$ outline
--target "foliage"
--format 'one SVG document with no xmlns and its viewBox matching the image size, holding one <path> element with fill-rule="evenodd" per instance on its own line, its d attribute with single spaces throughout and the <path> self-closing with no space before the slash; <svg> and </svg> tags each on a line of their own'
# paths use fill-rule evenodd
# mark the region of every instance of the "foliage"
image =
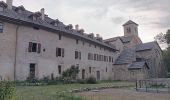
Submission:
<svg viewBox="0 0 170 100">
<path fill-rule="evenodd" d="M 165 36 L 165 38 L 167 42 L 167 44 L 170 44 L 170 30 L 168 30 Z"/>
<path fill-rule="evenodd" d="M 156 38 L 155 36 L 154 38 L 157 42 L 163 44 L 161 43 L 165 43 L 169 45 L 170 43 L 170 30 L 168 30 L 166 34 L 162 34 L 164 33 L 157 34 Z"/>
<path fill-rule="evenodd" d="M 169 73 L 170 73 L 170 51 L 170 47 L 168 48 L 166 49 L 168 50 L 164 50 L 163 53 L 163 57 L 164 63 L 168 72 Z M 170 77 L 170 74 L 169 75 L 168 73 L 168 77 Z"/>
<path fill-rule="evenodd" d="M 11 82 L 0 82 L 0 100 L 12 100 L 14 95 L 15 87 L 13 83 Z"/>
<path fill-rule="evenodd" d="M 165 38 L 166 35 L 162 33 L 160 33 L 156 35 L 157 36 L 153 38 L 158 42 L 158 43 L 163 44 L 167 42 Z"/>
<path fill-rule="evenodd" d="M 168 72 L 167 73 L 168 75 L 166 76 L 170 77 L 170 30 L 168 30 L 166 34 L 161 33 L 156 36 L 155 39 L 157 41 L 159 42 L 157 43 L 163 43 L 168 45 L 167 50 L 166 48 L 163 52 L 163 58 L 164 64 Z"/>
<path fill-rule="evenodd" d="M 90 77 L 87 79 L 87 83 L 90 84 L 96 84 L 97 82 L 96 78 L 92 77 Z"/>
<path fill-rule="evenodd" d="M 79 68 L 74 66 L 73 64 L 70 69 L 68 69 L 62 73 L 62 77 L 67 80 L 75 80 L 76 79 L 79 72 Z"/>
</svg>

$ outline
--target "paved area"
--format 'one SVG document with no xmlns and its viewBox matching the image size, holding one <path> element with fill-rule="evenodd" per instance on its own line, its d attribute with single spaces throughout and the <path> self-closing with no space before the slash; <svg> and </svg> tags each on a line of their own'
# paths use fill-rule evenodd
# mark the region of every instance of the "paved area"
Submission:
<svg viewBox="0 0 170 100">
<path fill-rule="evenodd" d="M 151 93 L 141 92 L 137 92 L 133 89 L 107 89 L 105 90 L 96 91 L 88 92 L 78 93 L 78 95 L 79 95 L 86 99 L 87 100 L 170 100 L 170 94 L 166 93 Z"/>
</svg>

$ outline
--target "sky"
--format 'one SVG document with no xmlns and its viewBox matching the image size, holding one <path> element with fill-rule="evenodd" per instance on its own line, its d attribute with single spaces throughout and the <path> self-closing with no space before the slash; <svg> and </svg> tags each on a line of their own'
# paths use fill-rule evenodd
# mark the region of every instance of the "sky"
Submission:
<svg viewBox="0 0 170 100">
<path fill-rule="evenodd" d="M 80 28 L 84 29 L 86 33 L 90 33 L 99 34 L 105 39 L 118 36 L 122 36 L 123 34 L 123 29 L 122 25 L 129 20 L 133 20 L 135 22 L 139 24 L 139 36 L 143 42 L 148 42 L 153 41 L 155 36 L 159 33 L 164 32 L 162 33 L 166 33 L 167 29 L 170 29 L 170 0 L 13 0 L 13 4 L 14 6 L 18 6 L 23 5 L 26 9 L 31 11 L 34 12 L 40 11 L 41 8 L 45 8 L 45 13 L 50 17 L 54 19 L 58 19 L 64 23 L 65 25 L 70 24 L 74 25 L 79 24 Z"/>
</svg>

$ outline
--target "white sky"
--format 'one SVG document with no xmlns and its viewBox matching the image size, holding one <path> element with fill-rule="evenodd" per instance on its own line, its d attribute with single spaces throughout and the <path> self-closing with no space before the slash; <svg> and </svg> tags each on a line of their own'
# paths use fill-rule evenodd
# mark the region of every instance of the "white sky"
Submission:
<svg viewBox="0 0 170 100">
<path fill-rule="evenodd" d="M 78 25 L 86 31 L 84 32 L 91 33 L 100 34 L 104 39 L 123 35 L 123 31 L 122 24 L 123 24 L 130 19 L 134 21 L 139 24 L 139 35 L 144 43 L 145 42 L 153 41 L 155 35 L 162 32 L 165 33 L 169 28 L 170 30 L 170 5 L 170 0 L 13 0 L 14 4 L 12 5 L 17 6 L 23 5 L 27 10 L 34 12 L 38 12 L 41 8 L 45 8 L 45 13 L 50 17 L 57 19 L 57 18 L 65 24 L 74 24 L 72 25 L 80 24 Z"/>
</svg>

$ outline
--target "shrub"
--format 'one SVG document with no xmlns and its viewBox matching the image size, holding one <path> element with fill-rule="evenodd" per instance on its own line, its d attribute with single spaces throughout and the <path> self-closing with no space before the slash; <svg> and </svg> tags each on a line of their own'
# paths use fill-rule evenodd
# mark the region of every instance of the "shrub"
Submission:
<svg viewBox="0 0 170 100">
<path fill-rule="evenodd" d="M 78 79 L 77 82 L 78 83 L 82 84 L 86 84 L 87 82 L 87 80 Z"/>
<path fill-rule="evenodd" d="M 67 80 L 75 80 L 79 72 L 79 68 L 74 66 L 73 64 L 70 69 L 68 69 L 62 73 L 62 77 Z"/>
<path fill-rule="evenodd" d="M 13 99 L 15 87 L 13 83 L 11 82 L 0 82 L 0 100 L 12 100 Z"/>
<path fill-rule="evenodd" d="M 96 84 L 97 82 L 96 78 L 92 77 L 90 77 L 87 79 L 87 83 L 90 84 Z"/>
</svg>

